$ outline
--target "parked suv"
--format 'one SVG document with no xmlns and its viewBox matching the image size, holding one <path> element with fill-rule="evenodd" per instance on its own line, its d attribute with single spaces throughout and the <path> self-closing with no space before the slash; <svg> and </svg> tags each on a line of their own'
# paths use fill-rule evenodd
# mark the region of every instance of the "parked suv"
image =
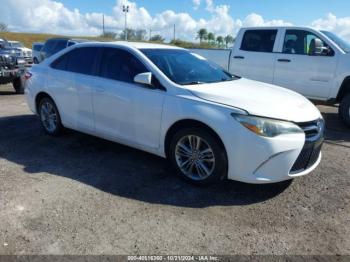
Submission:
<svg viewBox="0 0 350 262">
<path fill-rule="evenodd" d="M 40 52 L 40 61 L 42 61 L 56 53 L 70 46 L 74 45 L 78 43 L 86 42 L 87 40 L 80 39 L 60 38 L 53 38 L 46 41 Z"/>
<path fill-rule="evenodd" d="M 350 128 L 350 43 L 333 33 L 328 31 L 305 27 L 267 27 L 265 28 L 245 28 L 241 29 L 237 36 L 235 44 L 230 54 L 218 51 L 201 50 L 195 51 L 199 54 L 221 65 L 227 70 L 234 74 L 254 80 L 273 84 L 287 88 L 297 92 L 311 99 L 326 102 L 332 105 L 340 103 L 339 112 L 341 118 Z"/>
<path fill-rule="evenodd" d="M 28 104 L 32 111 L 39 114 L 43 129 L 50 135 L 57 135 L 66 127 L 128 145 L 164 157 L 168 157 L 181 176 L 197 184 L 207 184 L 225 178 L 251 183 L 272 183 L 295 178 L 310 173 L 320 162 L 324 128 L 324 122 L 318 109 L 309 101 L 299 94 L 279 87 L 234 76 L 212 63 L 184 49 L 162 45 L 139 43 L 84 43 L 65 49 L 31 69 L 32 76 L 26 83 L 26 95 Z"/>
<path fill-rule="evenodd" d="M 44 43 L 36 42 L 37 43 L 33 43 L 32 48 L 33 51 L 32 52 L 33 62 L 36 64 L 40 63 L 41 59 L 40 56 L 40 52 L 44 45 Z"/>
</svg>

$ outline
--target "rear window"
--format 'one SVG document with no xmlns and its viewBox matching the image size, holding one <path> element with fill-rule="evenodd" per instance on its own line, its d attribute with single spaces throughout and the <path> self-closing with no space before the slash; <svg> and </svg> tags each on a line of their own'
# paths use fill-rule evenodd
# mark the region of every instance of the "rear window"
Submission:
<svg viewBox="0 0 350 262">
<path fill-rule="evenodd" d="M 277 30 L 247 30 L 244 35 L 241 47 L 241 50 L 255 52 L 269 52 L 267 53 L 273 52 L 273 49 L 277 33 Z"/>
<path fill-rule="evenodd" d="M 52 68 L 59 70 L 67 71 L 77 73 L 89 75 L 93 75 L 93 70 L 97 56 L 98 48 L 92 47 L 86 47 L 82 48 L 78 48 L 71 51 L 60 57 L 54 61 L 51 65 Z"/>
</svg>

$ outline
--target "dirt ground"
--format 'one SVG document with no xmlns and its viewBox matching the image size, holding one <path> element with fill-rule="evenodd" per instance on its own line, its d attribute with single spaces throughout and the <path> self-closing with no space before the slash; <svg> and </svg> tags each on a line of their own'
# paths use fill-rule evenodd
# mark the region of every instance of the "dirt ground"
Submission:
<svg viewBox="0 0 350 262">
<path fill-rule="evenodd" d="M 0 254 L 207 254 L 316 254 L 321 255 L 350 254 L 350 131 L 338 121 L 337 108 L 319 106 L 327 122 L 326 141 L 324 145 L 322 163 L 312 174 L 287 183 L 259 186 L 227 181 L 209 188 L 198 188 L 185 183 L 175 175 L 165 160 L 137 150 L 72 131 L 59 138 L 48 137 L 42 131 L 38 120 L 28 109 L 23 95 L 14 95 L 10 87 L 0 86 Z"/>
</svg>

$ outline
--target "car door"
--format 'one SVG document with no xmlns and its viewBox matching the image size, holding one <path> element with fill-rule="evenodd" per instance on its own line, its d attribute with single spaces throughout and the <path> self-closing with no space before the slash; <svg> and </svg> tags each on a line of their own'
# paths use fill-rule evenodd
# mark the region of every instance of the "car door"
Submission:
<svg viewBox="0 0 350 262">
<path fill-rule="evenodd" d="M 284 40 L 280 47 L 280 52 L 276 58 L 274 77 L 274 84 L 293 90 L 310 98 L 324 100 L 328 98 L 335 74 L 337 62 L 336 57 L 326 42 L 313 32 L 305 30 L 287 29 L 284 35 Z M 316 55 L 312 49 L 312 44 L 315 39 L 321 39 L 324 47 L 329 50 L 321 55 Z"/>
<path fill-rule="evenodd" d="M 278 29 L 253 29 L 251 30 L 247 30 L 241 35 L 241 39 L 237 39 L 237 43 L 241 43 L 234 46 L 234 50 L 230 61 L 230 73 L 247 78 L 268 83 L 272 83 L 273 79 L 273 73 L 274 63 L 276 55 L 274 51 L 277 47 L 277 40 Z"/>
<path fill-rule="evenodd" d="M 157 89 L 153 89 L 149 87 L 134 83 L 134 77 L 140 73 L 144 73 L 149 71 L 139 59 L 128 51 L 119 48 L 107 47 L 102 52 L 100 60 L 98 74 L 100 78 L 96 85 L 93 97 L 93 101 L 95 124 L 96 132 L 105 137 L 117 140 L 121 140 L 127 143 L 142 147 L 155 148 L 159 147 L 160 126 L 164 96 L 164 91 Z"/>
<path fill-rule="evenodd" d="M 52 74 L 49 74 L 49 81 L 50 89 L 54 94 L 55 101 L 58 105 L 63 123 L 68 127 L 78 130 L 84 131 L 89 133 L 94 131 L 94 122 L 92 106 L 92 84 L 96 78 L 93 74 L 97 56 L 97 48 L 93 47 L 81 47 L 72 50 L 54 61 L 51 66 L 53 70 Z"/>
</svg>

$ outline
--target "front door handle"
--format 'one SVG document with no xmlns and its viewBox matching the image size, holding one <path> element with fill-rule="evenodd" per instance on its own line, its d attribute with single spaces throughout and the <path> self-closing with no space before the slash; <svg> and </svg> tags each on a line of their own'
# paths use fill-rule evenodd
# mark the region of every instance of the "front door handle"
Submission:
<svg viewBox="0 0 350 262">
<path fill-rule="evenodd" d="M 235 59 L 245 59 L 245 57 L 243 56 L 234 56 Z"/>
<path fill-rule="evenodd" d="M 290 63 L 292 61 L 289 59 L 278 59 L 278 62 Z"/>
</svg>

